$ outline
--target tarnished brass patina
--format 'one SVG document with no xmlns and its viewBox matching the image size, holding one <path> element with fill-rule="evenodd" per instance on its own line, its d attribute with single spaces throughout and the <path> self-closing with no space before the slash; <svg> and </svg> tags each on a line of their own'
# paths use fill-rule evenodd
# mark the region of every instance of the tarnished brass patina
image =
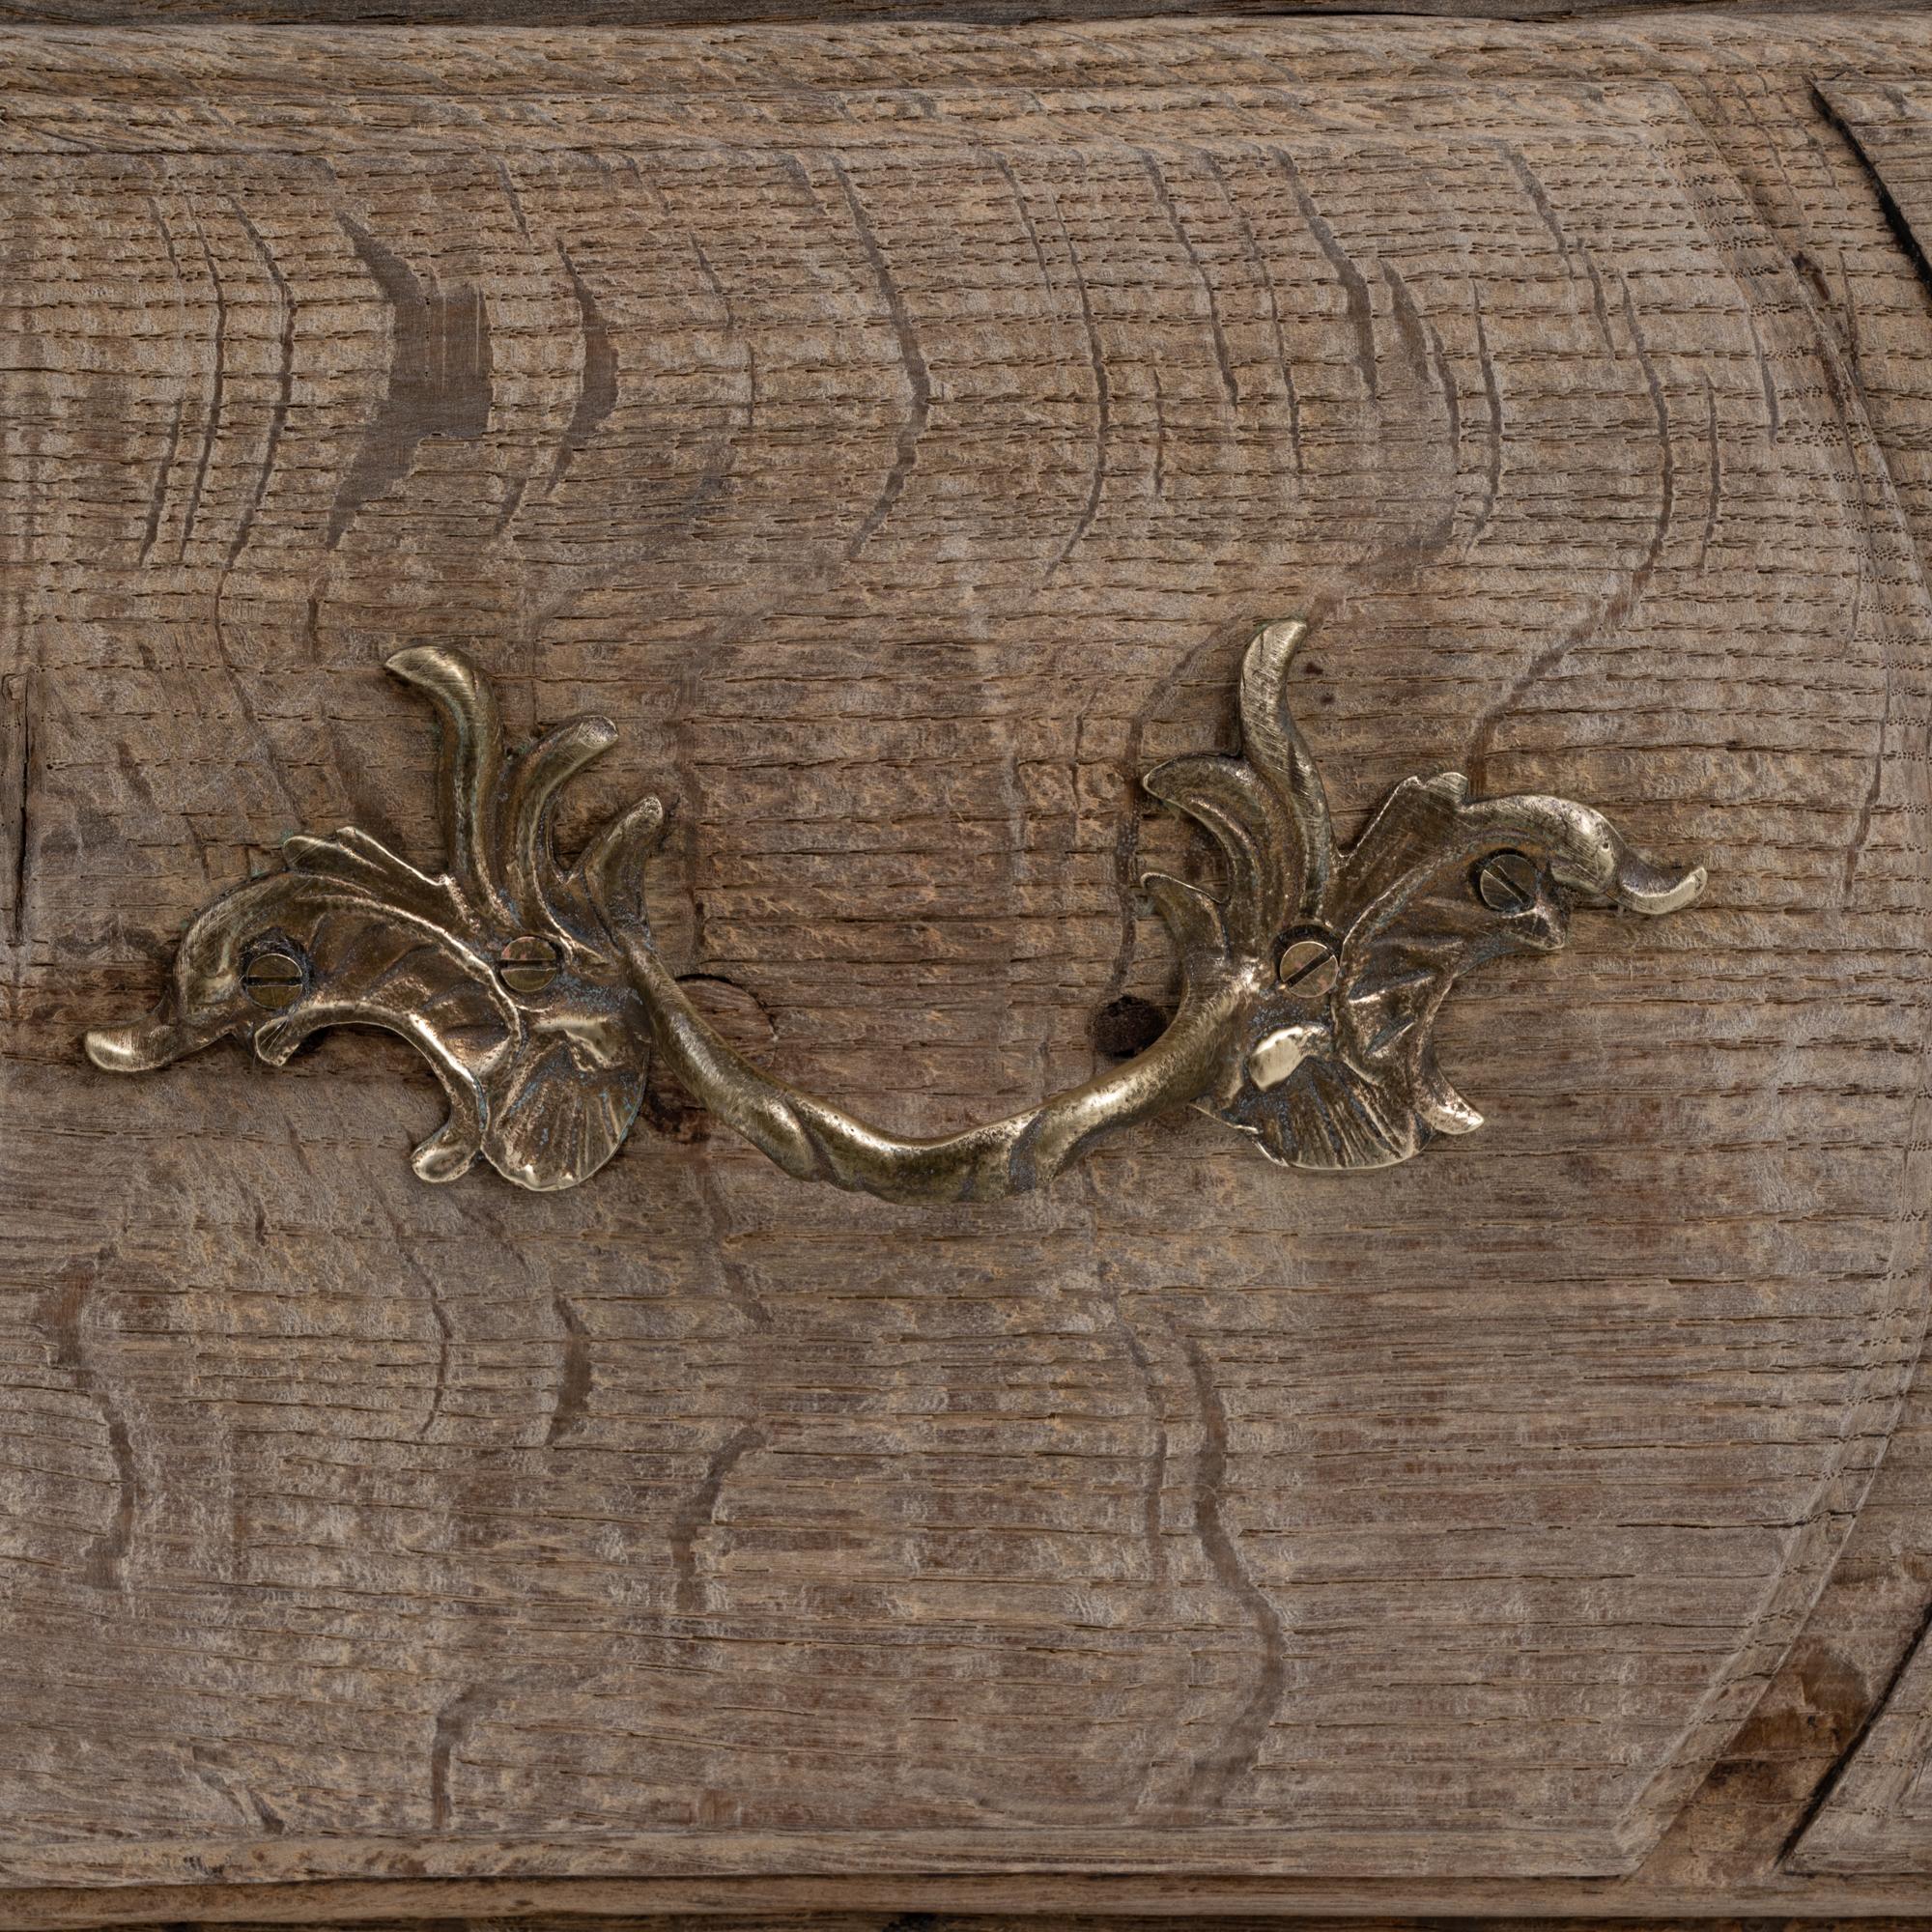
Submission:
<svg viewBox="0 0 1932 1932">
<path fill-rule="evenodd" d="M 317 1030 L 350 1024 L 388 1029 L 411 1040 L 437 1072 L 451 1105 L 448 1122 L 414 1151 L 413 1166 L 424 1180 L 453 1180 L 482 1156 L 508 1179 L 536 1190 L 570 1186 L 593 1174 L 621 1145 L 640 1102 L 650 1048 L 650 1019 L 606 932 L 599 898 L 614 904 L 663 818 L 652 800 L 607 826 L 569 869 L 552 852 L 548 821 L 559 787 L 616 739 L 609 721 L 582 718 L 559 724 L 519 754 L 505 757 L 497 710 L 487 684 L 458 651 L 420 647 L 390 658 L 387 668 L 430 697 L 442 721 L 441 800 L 448 855 L 444 871 L 430 877 L 356 828 L 284 840 L 285 869 L 251 880 L 217 898 L 191 924 L 177 952 L 171 984 L 147 1019 L 87 1036 L 89 1058 L 108 1070 L 149 1071 L 230 1035 L 250 1040 L 259 1058 L 279 1066 Z"/>
<path fill-rule="evenodd" d="M 1182 756 L 1146 775 L 1147 790 L 1210 835 L 1227 867 L 1223 897 L 1157 873 L 1142 882 L 1175 938 L 1182 995 L 1167 1030 L 1139 1055 L 1020 1114 L 933 1141 L 895 1137 L 777 1080 L 718 1037 L 655 950 L 644 912 L 643 863 L 663 830 L 663 807 L 648 798 L 611 821 L 568 868 L 552 852 L 550 813 L 560 785 L 615 741 L 609 720 L 577 718 L 508 756 L 489 687 L 460 651 L 435 646 L 401 652 L 388 668 L 430 696 L 441 718 L 446 868 L 426 875 L 355 828 L 284 841 L 285 868 L 231 890 L 196 918 L 178 951 L 171 984 L 148 1019 L 88 1034 L 88 1056 L 107 1070 L 146 1072 L 228 1036 L 278 1065 L 316 1030 L 344 1023 L 386 1027 L 413 1042 L 442 1081 L 451 1117 L 413 1155 L 423 1179 L 453 1180 L 482 1156 L 508 1179 L 536 1190 L 573 1186 L 611 1158 L 636 1116 L 653 1049 L 715 1115 L 792 1175 L 903 1202 L 994 1199 L 1046 1183 L 1102 1135 L 1174 1105 L 1191 1104 L 1249 1135 L 1277 1162 L 1316 1169 L 1372 1168 L 1409 1158 L 1438 1133 L 1466 1133 L 1482 1122 L 1435 1064 L 1434 1019 L 1460 974 L 1507 952 L 1560 948 L 1577 901 L 1662 915 L 1696 897 L 1705 871 L 1653 866 L 1591 808 L 1537 793 L 1476 800 L 1459 772 L 1404 781 L 1348 853 L 1336 850 L 1324 787 L 1288 709 L 1288 669 L 1307 627 L 1294 619 L 1263 628 L 1246 650 L 1240 682 L 1241 756 Z"/>
</svg>

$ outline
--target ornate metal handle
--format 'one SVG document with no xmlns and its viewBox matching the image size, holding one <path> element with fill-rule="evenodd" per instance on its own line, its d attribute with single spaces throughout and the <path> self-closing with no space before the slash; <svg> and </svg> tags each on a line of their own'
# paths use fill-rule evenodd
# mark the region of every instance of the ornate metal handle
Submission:
<svg viewBox="0 0 1932 1932">
<path fill-rule="evenodd" d="M 318 1029 L 348 1023 L 386 1028 L 412 1041 L 441 1079 L 450 1118 L 412 1156 L 421 1179 L 451 1181 L 482 1156 L 508 1179 L 534 1190 L 574 1186 L 611 1158 L 635 1119 L 654 1048 L 705 1106 L 792 1175 L 903 1202 L 993 1199 L 1048 1182 L 1102 1134 L 1187 1102 L 1253 1137 L 1284 1165 L 1337 1170 L 1384 1166 L 1482 1122 L 1435 1065 L 1435 1017 L 1460 973 L 1508 952 L 1560 948 L 1577 897 L 1658 915 L 1685 906 L 1703 889 L 1703 867 L 1662 868 L 1636 855 L 1604 815 L 1571 801 L 1532 793 L 1473 800 L 1460 772 L 1402 781 L 1348 854 L 1336 852 L 1323 784 L 1289 711 L 1287 671 L 1307 626 L 1292 619 L 1263 629 L 1246 649 L 1239 688 L 1242 756 L 1182 756 L 1145 775 L 1146 789 L 1210 834 L 1227 866 L 1224 899 L 1159 873 L 1143 880 L 1178 947 L 1184 987 L 1178 1012 L 1155 1043 L 1116 1068 L 1017 1115 L 935 1141 L 898 1138 L 776 1080 L 713 1033 L 654 949 L 645 915 L 642 867 L 664 828 L 663 806 L 646 798 L 605 827 L 567 868 L 553 852 L 549 818 L 560 786 L 616 740 L 608 719 L 572 719 L 507 757 L 495 697 L 471 662 L 449 647 L 409 649 L 388 668 L 429 696 L 440 715 L 447 869 L 427 875 L 356 828 L 284 840 L 285 869 L 233 888 L 203 910 L 179 946 L 170 985 L 147 1019 L 87 1035 L 88 1057 L 109 1071 L 146 1072 L 232 1035 L 277 1066 Z"/>
</svg>

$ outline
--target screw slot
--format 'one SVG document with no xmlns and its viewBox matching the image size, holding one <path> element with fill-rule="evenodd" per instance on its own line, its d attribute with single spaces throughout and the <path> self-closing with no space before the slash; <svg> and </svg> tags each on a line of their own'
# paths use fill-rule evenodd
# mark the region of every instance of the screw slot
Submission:
<svg viewBox="0 0 1932 1932">
<path fill-rule="evenodd" d="M 307 977 L 301 961 L 291 952 L 280 949 L 269 949 L 258 953 L 246 964 L 242 977 L 242 983 L 249 999 L 258 1006 L 270 1010 L 284 1010 L 295 1003 L 302 991 Z"/>
<path fill-rule="evenodd" d="M 1540 871 L 1534 862 L 1520 852 L 1506 851 L 1491 856 L 1477 870 L 1474 883 L 1478 896 L 1491 909 L 1507 914 L 1520 913 L 1533 905 L 1539 896 Z"/>
<path fill-rule="evenodd" d="M 503 984 L 514 993 L 531 994 L 542 991 L 555 979 L 560 965 L 559 950 L 550 941 L 539 936 L 526 934 L 513 939 L 503 946 L 498 956 L 498 975 Z"/>
<path fill-rule="evenodd" d="M 1283 950 L 1278 962 L 1277 977 L 1282 986 L 1306 996 L 1324 997 L 1334 986 L 1338 969 L 1336 951 L 1332 941 L 1313 934 L 1291 940 Z"/>
</svg>

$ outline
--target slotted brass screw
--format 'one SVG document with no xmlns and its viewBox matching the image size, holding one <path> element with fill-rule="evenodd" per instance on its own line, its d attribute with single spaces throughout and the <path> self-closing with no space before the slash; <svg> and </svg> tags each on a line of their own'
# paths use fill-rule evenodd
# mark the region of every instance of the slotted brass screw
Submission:
<svg viewBox="0 0 1932 1932">
<path fill-rule="evenodd" d="M 556 976 L 559 966 L 558 950 L 551 941 L 535 935 L 522 935 L 507 942 L 498 955 L 498 974 L 504 985 L 513 992 L 530 994 L 544 990 Z"/>
<path fill-rule="evenodd" d="M 1499 913 L 1522 912 L 1536 901 L 1539 889 L 1539 870 L 1534 862 L 1521 853 L 1505 852 L 1492 855 L 1478 870 L 1476 881 L 1477 891 L 1484 903 Z"/>
<path fill-rule="evenodd" d="M 292 1006 L 301 992 L 305 976 L 300 962 L 288 952 L 268 950 L 256 955 L 244 968 L 242 984 L 250 1000 L 258 1006 L 270 1010 L 282 1010 Z"/>
<path fill-rule="evenodd" d="M 1293 942 L 1284 949 L 1278 963 L 1278 979 L 1281 984 L 1308 996 L 1323 996 L 1333 987 L 1337 971 L 1336 952 L 1329 941 L 1309 935 Z"/>
</svg>

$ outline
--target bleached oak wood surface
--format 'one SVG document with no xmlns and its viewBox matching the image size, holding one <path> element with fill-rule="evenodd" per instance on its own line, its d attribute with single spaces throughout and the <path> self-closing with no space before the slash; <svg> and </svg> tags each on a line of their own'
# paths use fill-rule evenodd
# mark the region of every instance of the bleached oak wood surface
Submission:
<svg viewBox="0 0 1932 1932">
<path fill-rule="evenodd" d="M 1314 21 L 528 34 L 21 31 L 4 42 L 0 412 L 5 1185 L 0 1861 L 16 1916 L 166 1910 L 272 1879 L 312 1912 L 363 1880 L 655 1887 L 757 1883 L 767 1899 L 1035 1903 L 1365 1902 L 1735 1898 L 1807 1909 L 1919 1897 L 1908 1879 L 1800 1877 L 1784 1853 L 1910 1648 L 1932 1574 L 1913 1372 L 1925 1328 L 1927 286 L 1835 93 L 1932 76 L 1932 31 L 1909 13 L 1779 10 L 1556 28 Z M 180 923 L 295 831 L 354 821 L 433 859 L 430 731 L 377 667 L 405 642 L 462 639 L 495 671 L 519 730 L 590 706 L 625 730 L 577 820 L 656 788 L 679 813 L 653 889 L 665 941 L 740 1039 L 792 1078 L 911 1128 L 939 1132 L 1088 1071 L 1097 1009 L 1171 977 L 1135 871 L 1200 861 L 1135 795 L 1147 762 L 1228 740 L 1227 682 L 1249 625 L 1296 607 L 1319 616 L 1302 710 L 1346 825 L 1411 770 L 1577 795 L 1714 871 L 1707 901 L 1664 923 L 1582 915 L 1572 952 L 1470 982 L 1443 1026 L 1444 1061 L 1492 1124 L 1373 1180 L 1284 1175 L 1199 1118 L 1127 1136 L 1042 1200 L 922 1214 L 799 1189 L 662 1090 L 619 1162 L 568 1196 L 417 1184 L 404 1158 L 436 1100 L 403 1053 L 347 1037 L 276 1076 L 223 1049 L 143 1084 L 82 1067 L 77 1030 L 147 1005 Z"/>
<path fill-rule="evenodd" d="M 337 25 L 554 29 L 571 27 L 641 29 L 839 22 L 880 27 L 900 23 L 988 26 L 1193 15 L 1390 14 L 1474 19 L 1570 19 L 1631 10 L 1630 0 L 847 0 L 830 7 L 822 0 L 0 0 L 0 24 L 130 27 L 218 24 Z M 1654 0 L 1655 7 L 1712 5 L 1715 0 Z M 1794 6 L 1797 0 L 1769 0 L 1769 5 Z"/>
</svg>

